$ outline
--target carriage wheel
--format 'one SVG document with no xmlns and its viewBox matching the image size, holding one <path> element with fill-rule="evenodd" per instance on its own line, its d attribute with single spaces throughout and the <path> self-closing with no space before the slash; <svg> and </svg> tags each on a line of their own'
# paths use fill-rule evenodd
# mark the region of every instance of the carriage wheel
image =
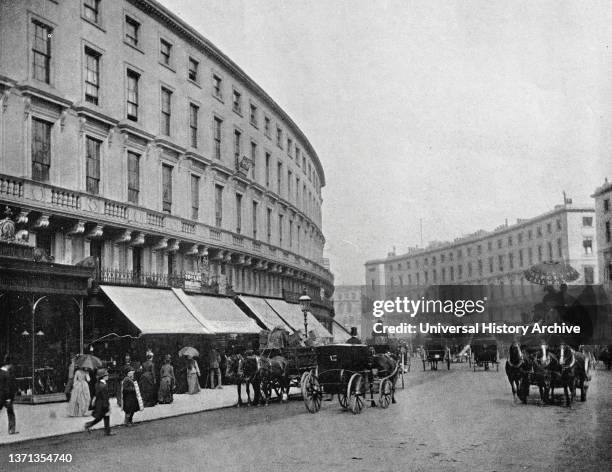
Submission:
<svg viewBox="0 0 612 472">
<path fill-rule="evenodd" d="M 388 408 L 392 400 L 393 388 L 392 382 L 388 378 L 384 378 L 381 382 L 379 389 L 380 390 L 378 403 L 380 407 L 384 408 Z"/>
<path fill-rule="evenodd" d="M 315 413 L 319 411 L 321 407 L 322 391 L 319 382 L 316 376 L 308 372 L 303 375 L 302 378 L 301 389 L 304 402 L 307 409 L 310 413 Z"/>
<path fill-rule="evenodd" d="M 347 392 L 349 407 L 354 414 L 359 414 L 363 408 L 364 402 L 363 398 L 365 394 L 365 384 L 361 375 L 361 374 L 356 373 L 351 376 L 348 386 Z"/>
<path fill-rule="evenodd" d="M 348 408 L 348 398 L 346 394 L 347 393 L 338 393 L 338 400 L 341 407 L 345 410 L 349 409 Z"/>
</svg>

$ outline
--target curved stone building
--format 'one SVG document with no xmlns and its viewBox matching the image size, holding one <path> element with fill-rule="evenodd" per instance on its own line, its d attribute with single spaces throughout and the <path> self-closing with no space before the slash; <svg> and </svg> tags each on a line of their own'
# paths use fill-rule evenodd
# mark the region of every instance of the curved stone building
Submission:
<svg viewBox="0 0 612 472">
<path fill-rule="evenodd" d="M 333 293 L 333 275 L 323 265 L 324 238 L 321 227 L 321 191 L 326 179 L 316 151 L 301 130 L 273 99 L 213 44 L 157 2 L 150 0 L 84 0 L 76 1 L 26 0 L 0 3 L 0 204 L 13 212 L 22 240 L 56 263 L 72 265 L 92 256 L 100 282 L 136 285 L 179 286 L 194 289 L 291 298 L 305 290 L 324 307 Z"/>
</svg>

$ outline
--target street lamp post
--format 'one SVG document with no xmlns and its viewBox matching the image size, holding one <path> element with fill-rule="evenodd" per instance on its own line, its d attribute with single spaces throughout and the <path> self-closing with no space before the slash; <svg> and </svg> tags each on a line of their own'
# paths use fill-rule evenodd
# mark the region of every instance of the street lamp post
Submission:
<svg viewBox="0 0 612 472">
<path fill-rule="evenodd" d="M 304 316 L 304 320 L 305 336 L 307 340 L 308 338 L 307 319 L 307 314 L 311 304 L 311 298 L 304 292 L 302 296 L 300 296 L 299 301 Z"/>
</svg>

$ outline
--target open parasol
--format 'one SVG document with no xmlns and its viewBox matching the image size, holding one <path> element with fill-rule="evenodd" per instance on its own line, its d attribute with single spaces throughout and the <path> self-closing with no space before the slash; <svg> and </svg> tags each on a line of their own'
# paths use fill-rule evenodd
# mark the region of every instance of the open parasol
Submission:
<svg viewBox="0 0 612 472">
<path fill-rule="evenodd" d="M 84 354 L 79 356 L 78 356 L 75 362 L 75 367 L 83 369 L 87 369 L 96 370 L 102 367 L 103 364 L 99 358 L 90 354 Z"/>
<path fill-rule="evenodd" d="M 567 263 L 558 261 L 556 262 L 545 262 L 539 263 L 526 270 L 524 274 L 525 279 L 531 282 L 542 285 L 547 285 L 551 286 L 574 281 L 578 279 L 580 275 L 576 270 Z"/>
<path fill-rule="evenodd" d="M 183 348 L 178 352 L 179 356 L 194 357 L 199 357 L 199 353 L 198 350 L 190 346 L 188 346 Z"/>
</svg>

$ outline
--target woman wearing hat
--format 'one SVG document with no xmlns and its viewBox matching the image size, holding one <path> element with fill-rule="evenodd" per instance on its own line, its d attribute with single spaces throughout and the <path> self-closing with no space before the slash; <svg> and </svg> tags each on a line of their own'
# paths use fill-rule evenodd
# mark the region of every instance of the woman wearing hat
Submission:
<svg viewBox="0 0 612 472">
<path fill-rule="evenodd" d="M 142 374 L 139 380 L 140 382 L 140 386 L 144 403 L 144 407 L 151 407 L 156 405 L 157 401 L 157 387 L 156 389 L 157 381 L 155 371 L 155 366 L 153 360 L 154 355 L 152 351 L 148 350 L 146 354 L 147 359 L 142 365 Z"/>
<path fill-rule="evenodd" d="M 135 369 L 131 366 L 126 369 L 127 373 L 121 384 L 121 400 L 122 408 L 125 414 L 124 424 L 128 426 L 133 425 L 133 416 L 135 412 L 143 410 L 144 406 L 140 391 L 138 384 L 134 378 Z"/>
<path fill-rule="evenodd" d="M 171 355 L 165 355 L 164 362 L 160 371 L 160 386 L 158 396 L 158 402 L 161 404 L 168 404 L 173 402 L 173 392 L 176 382 L 174 374 L 174 370 L 171 364 Z"/>
<path fill-rule="evenodd" d="M 81 369 L 77 369 L 74 374 L 72 389 L 68 406 L 68 416 L 86 416 L 89 409 L 90 409 L 91 397 L 88 383 L 90 379 L 88 373 Z"/>
</svg>

